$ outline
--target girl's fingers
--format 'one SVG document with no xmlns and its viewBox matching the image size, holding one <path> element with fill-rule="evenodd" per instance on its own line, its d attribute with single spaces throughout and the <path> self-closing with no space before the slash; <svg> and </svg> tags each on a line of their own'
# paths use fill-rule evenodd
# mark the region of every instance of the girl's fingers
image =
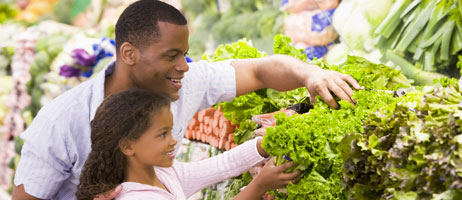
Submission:
<svg viewBox="0 0 462 200">
<path fill-rule="evenodd" d="M 288 169 L 289 169 L 294 166 L 294 163 L 292 162 L 287 162 L 289 163 L 285 163 L 279 166 L 277 166 L 278 170 L 278 172 L 283 172 L 287 170 Z"/>
<path fill-rule="evenodd" d="M 298 178 L 298 177 L 301 173 L 301 171 L 300 170 L 296 170 L 290 173 L 286 173 L 282 174 L 281 178 L 284 180 L 293 180 Z"/>
</svg>

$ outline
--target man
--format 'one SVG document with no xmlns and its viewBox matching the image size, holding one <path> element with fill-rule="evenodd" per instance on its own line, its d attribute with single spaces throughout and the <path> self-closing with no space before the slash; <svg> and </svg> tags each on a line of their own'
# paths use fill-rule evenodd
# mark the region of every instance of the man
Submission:
<svg viewBox="0 0 462 200">
<path fill-rule="evenodd" d="M 59 96 L 41 110 L 30 126 L 21 136 L 25 142 L 22 151 L 22 156 L 15 177 L 15 187 L 12 199 L 74 199 L 82 167 L 91 149 L 90 134 L 90 123 L 94 116 L 96 110 L 105 97 L 126 89 L 136 87 L 158 92 L 168 93 L 177 100 L 170 105 L 174 118 L 174 127 L 172 132 L 178 141 L 183 137 L 188 123 L 196 112 L 222 101 L 231 101 L 235 96 L 242 95 L 263 88 L 271 88 L 284 91 L 306 86 L 313 101 L 318 94 L 333 108 L 338 107 L 330 92 L 342 99 L 352 102 L 350 97 L 353 92 L 348 83 L 358 90 L 359 84 L 351 77 L 337 72 L 323 70 L 317 67 L 287 56 L 279 55 L 256 59 L 232 60 L 215 63 L 199 62 L 188 65 L 185 59 L 188 49 L 188 40 L 189 34 L 186 20 L 180 12 L 168 4 L 153 0 L 141 0 L 129 6 L 121 15 L 116 25 L 116 61 L 107 66 L 97 77 L 83 83 Z"/>
</svg>

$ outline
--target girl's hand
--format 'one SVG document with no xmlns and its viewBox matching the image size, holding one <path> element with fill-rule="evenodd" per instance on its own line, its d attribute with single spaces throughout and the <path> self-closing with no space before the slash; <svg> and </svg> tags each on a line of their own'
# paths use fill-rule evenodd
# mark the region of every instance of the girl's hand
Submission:
<svg viewBox="0 0 462 200">
<path fill-rule="evenodd" d="M 299 176 L 301 172 L 297 170 L 291 173 L 283 173 L 285 171 L 293 166 L 293 163 L 286 163 L 282 165 L 278 166 L 274 166 L 274 158 L 271 158 L 265 165 L 257 176 L 253 179 L 251 183 L 240 192 L 233 200 L 260 200 L 261 198 L 267 191 L 285 187 L 290 182 L 294 183 L 298 182 L 300 178 Z"/>
<path fill-rule="evenodd" d="M 296 170 L 290 173 L 285 173 L 285 171 L 291 168 L 294 164 L 290 162 L 277 166 L 274 165 L 274 158 L 271 158 L 265 165 L 260 172 L 254 179 L 255 184 L 265 192 L 268 191 L 280 188 L 284 188 L 288 184 L 291 182 L 294 183 L 298 182 L 300 179 L 299 175 L 301 174 L 300 170 Z"/>
</svg>

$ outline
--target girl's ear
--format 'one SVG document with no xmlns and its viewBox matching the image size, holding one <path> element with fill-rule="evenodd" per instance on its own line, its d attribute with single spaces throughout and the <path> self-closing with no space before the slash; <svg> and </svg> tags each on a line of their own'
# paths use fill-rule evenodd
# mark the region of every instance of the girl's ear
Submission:
<svg viewBox="0 0 462 200">
<path fill-rule="evenodd" d="M 134 153 L 134 149 L 132 148 L 132 144 L 133 142 L 127 139 L 121 139 L 120 141 L 119 139 L 119 144 L 118 144 L 121 151 L 124 155 L 128 156 L 132 156 Z"/>
</svg>

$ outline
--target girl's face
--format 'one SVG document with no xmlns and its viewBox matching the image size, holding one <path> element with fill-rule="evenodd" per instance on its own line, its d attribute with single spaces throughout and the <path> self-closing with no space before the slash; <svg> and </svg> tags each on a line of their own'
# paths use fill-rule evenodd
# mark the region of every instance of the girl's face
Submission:
<svg viewBox="0 0 462 200">
<path fill-rule="evenodd" d="M 173 125 L 173 116 L 168 106 L 165 106 L 159 110 L 153 115 L 151 120 L 150 127 L 142 134 L 140 138 L 132 143 L 133 152 L 133 156 L 140 164 L 152 166 L 164 167 L 168 167 L 172 166 L 175 155 L 174 151 L 177 140 L 173 137 L 171 132 Z"/>
</svg>

